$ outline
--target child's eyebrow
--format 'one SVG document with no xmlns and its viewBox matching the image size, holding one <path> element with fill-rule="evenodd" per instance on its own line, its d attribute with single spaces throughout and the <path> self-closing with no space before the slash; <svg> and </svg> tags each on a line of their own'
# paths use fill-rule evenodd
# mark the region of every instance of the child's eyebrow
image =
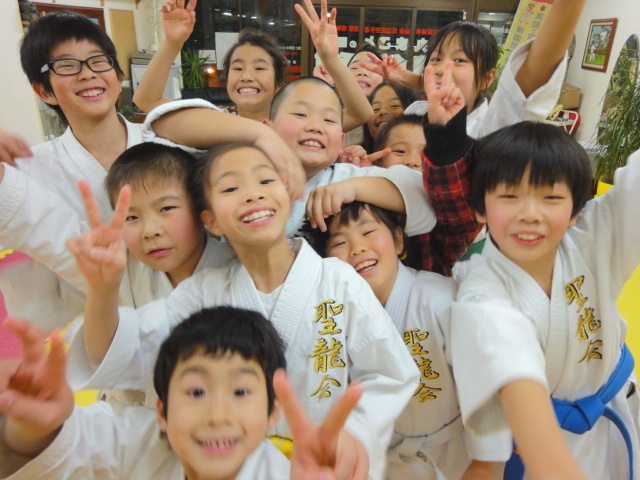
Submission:
<svg viewBox="0 0 640 480">
<path fill-rule="evenodd" d="M 76 58 L 71 54 L 67 53 L 63 53 L 51 59 L 53 60 L 51 61 L 65 58 Z M 88 52 L 88 56 L 101 55 L 105 53 L 101 50 L 97 49 L 96 50 L 92 50 Z"/>
<path fill-rule="evenodd" d="M 229 170 L 224 172 L 214 179 L 214 184 L 216 184 L 226 177 L 239 175 L 241 173 L 236 170 Z M 252 168 L 252 172 L 256 172 L 262 169 L 266 169 L 275 172 L 273 165 L 264 163 L 266 164 L 261 164 L 256 166 Z"/>
<path fill-rule="evenodd" d="M 210 372 L 209 369 L 199 365 L 192 365 L 185 368 L 180 374 L 179 378 L 182 378 L 188 375 L 193 373 L 204 376 L 208 376 Z M 258 373 L 255 369 L 247 367 L 240 367 L 231 370 L 233 376 L 248 375 L 255 376 L 256 378 L 260 378 Z"/>
<path fill-rule="evenodd" d="M 231 371 L 234 373 L 234 376 L 247 375 L 253 376 L 259 380 L 260 376 L 257 371 L 256 369 L 247 367 L 242 367 Z"/>
<path fill-rule="evenodd" d="M 304 100 L 297 100 L 299 101 L 292 102 L 291 105 L 292 107 L 299 106 L 303 106 L 309 108 L 316 108 L 318 105 L 314 102 L 312 102 Z M 335 115 L 340 115 L 340 112 L 334 108 L 329 106 L 327 106 L 321 111 L 326 112 L 328 111 L 337 114 Z"/>
<path fill-rule="evenodd" d="M 377 223 L 376 221 L 372 219 L 360 218 L 355 224 L 356 227 L 360 227 L 369 223 Z M 340 229 L 339 231 L 331 233 L 330 234 L 330 238 L 333 238 L 344 233 Z M 346 228 L 345 224 L 340 226 L 345 226 Z"/>
<path fill-rule="evenodd" d="M 268 65 L 271 63 L 266 59 L 262 58 L 258 58 L 251 61 L 250 63 L 256 64 L 260 63 L 262 64 L 263 63 Z M 233 60 L 232 59 L 231 64 L 240 63 L 247 63 L 244 59 L 240 58 L 237 58 Z"/>
<path fill-rule="evenodd" d="M 181 197 L 173 195 L 167 195 L 154 200 L 153 204 L 154 203 L 162 203 L 168 201 L 181 201 L 182 199 Z"/>
</svg>

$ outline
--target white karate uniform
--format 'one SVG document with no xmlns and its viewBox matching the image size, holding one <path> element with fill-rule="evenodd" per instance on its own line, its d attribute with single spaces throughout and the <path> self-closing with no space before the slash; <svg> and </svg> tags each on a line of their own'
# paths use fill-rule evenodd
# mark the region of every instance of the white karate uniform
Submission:
<svg viewBox="0 0 640 480">
<path fill-rule="evenodd" d="M 130 252 L 128 252 L 127 268 L 121 284 L 120 293 L 120 301 L 123 306 L 138 308 L 152 301 L 169 296 L 174 288 L 165 272 L 158 271 L 136 260 Z M 207 235 L 205 248 L 194 270 L 194 274 L 207 268 L 218 268 L 227 266 L 230 262 L 237 260 L 235 253 L 229 244 Z"/>
<path fill-rule="evenodd" d="M 452 307 L 452 340 L 454 365 L 464 422 L 467 427 L 481 434 L 507 426 L 499 401 L 498 392 L 506 384 L 518 379 L 528 379 L 541 383 L 556 399 L 571 401 L 595 394 L 608 379 L 618 363 L 628 326 L 617 310 L 616 301 L 625 283 L 640 261 L 640 224 L 637 220 L 637 206 L 640 202 L 640 150 L 629 158 L 627 167 L 617 171 L 613 188 L 606 194 L 589 202 L 579 216 L 576 226 L 569 228 L 559 245 L 554 267 L 551 298 L 547 296 L 531 276 L 504 256 L 491 241 L 487 240 L 483 253 L 472 257 L 468 275 L 459 287 L 458 300 Z M 601 417 L 591 430 L 581 435 L 562 431 L 572 452 L 588 479 L 628 479 L 628 458 L 626 446 L 619 431 L 608 419 Z M 622 418 L 628 428 L 633 444 L 634 478 L 640 478 L 640 459 L 636 426 L 637 413 L 632 406 L 638 402 L 626 399 L 631 383 L 636 380 L 633 375 L 608 405 Z"/>
<path fill-rule="evenodd" d="M 63 325 L 74 316 L 80 313 L 83 307 L 83 294 L 70 284 L 57 278 L 49 265 L 56 265 L 55 271 L 62 274 L 76 266 L 74 260 L 63 244 L 70 233 L 79 234 L 81 226 L 57 215 L 56 209 L 69 207 L 81 221 L 86 219 L 83 202 L 77 187 L 78 180 L 86 179 L 93 190 L 102 218 L 109 219 L 112 211 L 103 184 L 107 172 L 78 141 L 69 127 L 60 137 L 33 147 L 33 158 L 16 159 L 17 170 L 5 166 L 5 176 L 0 185 L 0 244 L 18 251 L 31 252 L 21 249 L 23 245 L 42 252 L 38 263 L 31 261 L 25 266 L 0 275 L 0 289 L 3 293 L 9 314 L 30 318 L 42 328 L 49 330 Z M 127 129 L 127 148 L 142 142 L 141 125 L 131 123 L 121 118 Z M 47 209 L 52 215 L 42 215 L 42 208 Z"/>
<path fill-rule="evenodd" d="M 498 86 L 490 101 L 485 100 L 473 111 L 467 117 L 467 132 L 470 137 L 479 139 L 503 127 L 515 124 L 523 120 L 542 121 L 547 117 L 554 107 L 559 97 L 566 73 L 567 63 L 566 58 L 561 61 L 547 83 L 526 97 L 515 80 L 515 76 L 522 66 L 528 55 L 533 39 L 516 48 L 510 56 L 498 80 Z M 405 110 L 404 114 L 413 114 L 426 115 L 428 106 L 428 101 L 419 101 L 413 103 Z"/>
<path fill-rule="evenodd" d="M 443 480 L 460 478 L 472 459 L 488 461 L 505 461 L 510 455 L 512 448 L 509 431 L 485 438 L 464 434 L 451 363 L 450 338 L 450 307 L 456 296 L 457 286 L 453 279 L 431 272 L 413 270 L 399 263 L 399 270 L 393 289 L 385 306 L 421 373 L 420 386 L 396 422 L 389 452 L 387 478 L 391 480 Z"/>
<path fill-rule="evenodd" d="M 273 313 L 269 317 L 285 342 L 289 378 L 306 413 L 313 422 L 320 422 L 351 381 L 358 380 L 365 392 L 347 421 L 346 429 L 361 442 L 369 454 L 371 479 L 382 479 L 385 468 L 385 453 L 391 437 L 394 422 L 417 387 L 418 372 L 388 316 L 365 281 L 349 266 L 335 258 L 321 259 L 303 239 L 293 239 L 290 244 L 299 251 L 279 294 Z M 111 388 L 144 388 L 150 384 L 152 368 L 160 344 L 168 335 L 172 327 L 194 312 L 206 307 L 225 304 L 255 310 L 267 316 L 258 292 L 244 265 L 238 264 L 224 269 L 207 269 L 183 281 L 168 298 L 151 303 L 137 310 L 121 308 L 119 325 L 110 348 L 101 365 L 95 371 L 87 358 L 82 336 L 78 334 L 71 343 L 67 373 L 72 388 L 104 387 Z M 291 438 L 290 430 L 282 418 L 275 430 L 278 436 Z"/>
<path fill-rule="evenodd" d="M 185 480 L 185 474 L 181 461 L 173 451 L 167 439 L 161 437 L 154 410 L 141 407 L 128 407 L 119 415 L 106 402 L 99 402 L 88 407 L 76 407 L 53 442 L 39 455 L 5 480 L 125 480 Z M 290 463 L 282 453 L 277 450 L 269 440 L 265 439 L 247 458 L 235 480 L 286 480 L 290 478 Z"/>
</svg>

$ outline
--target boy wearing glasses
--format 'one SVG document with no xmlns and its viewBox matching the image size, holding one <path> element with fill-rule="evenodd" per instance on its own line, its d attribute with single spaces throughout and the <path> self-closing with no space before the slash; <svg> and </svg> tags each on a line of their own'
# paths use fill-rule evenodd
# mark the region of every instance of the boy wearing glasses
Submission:
<svg viewBox="0 0 640 480">
<path fill-rule="evenodd" d="M 54 198 L 72 207 L 81 219 L 85 219 L 82 200 L 78 194 L 76 184 L 79 179 L 86 178 L 96 193 L 101 215 L 108 218 L 112 211 L 102 185 L 107 172 L 113 162 L 126 148 L 142 142 L 141 125 L 132 124 L 116 113 L 116 102 L 121 91 L 120 82 L 123 72 L 117 60 L 115 46 L 106 33 L 85 16 L 67 12 L 47 14 L 31 24 L 22 42 L 20 51 L 22 67 L 36 94 L 65 120 L 68 126 L 62 136 L 28 149 L 27 145 L 12 150 L 7 146 L 9 134 L 0 140 L 9 154 L 6 160 L 14 169 L 0 163 L 0 202 L 6 215 L 11 215 L 14 205 L 26 202 L 40 203 L 41 198 Z M 30 260 L 17 270 L 0 274 L 0 286 L 10 313 L 41 319 L 44 311 L 52 313 L 39 323 L 40 328 L 49 329 L 65 323 L 82 309 L 82 297 L 78 291 L 42 264 Z M 46 225 L 28 218 L 7 218 L 2 221 L 4 231 L 0 243 L 17 250 L 18 244 L 8 235 L 9 231 L 15 231 L 35 244 L 47 242 L 64 230 L 61 225 Z M 50 252 L 51 259 L 61 252 L 54 250 Z"/>
<path fill-rule="evenodd" d="M 128 122 L 116 113 L 116 103 L 121 91 L 122 70 L 118 63 L 114 44 L 104 31 L 86 17 L 69 12 L 48 13 L 31 24 L 21 44 L 21 60 L 23 69 L 36 94 L 65 119 L 69 126 L 62 136 L 29 149 L 25 143 L 13 135 L 0 133 L 0 251 L 2 246 L 26 253 L 35 259 L 0 275 L 0 290 L 4 295 L 8 314 L 36 319 L 40 328 L 50 330 L 64 325 L 83 310 L 85 285 L 65 282 L 78 277 L 74 259 L 66 250 L 64 240 L 80 235 L 87 217 L 76 185 L 79 179 L 86 179 L 95 195 L 100 217 L 111 218 L 112 210 L 102 183 L 115 159 L 129 147 L 154 138 L 153 132 L 144 133 L 142 126 Z M 276 167 L 283 175 L 292 175 L 290 194 L 298 195 L 295 178 L 303 175 L 298 159 L 271 128 L 253 121 L 217 112 L 220 116 L 219 136 L 211 141 L 246 141 L 262 145 L 268 151 Z M 71 207 L 76 217 L 61 217 L 61 203 Z"/>
</svg>

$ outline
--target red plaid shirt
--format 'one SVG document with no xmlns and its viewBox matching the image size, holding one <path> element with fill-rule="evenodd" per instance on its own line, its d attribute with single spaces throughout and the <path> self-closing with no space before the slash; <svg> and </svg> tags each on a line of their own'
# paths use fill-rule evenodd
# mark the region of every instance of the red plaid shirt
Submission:
<svg viewBox="0 0 640 480">
<path fill-rule="evenodd" d="M 473 148 L 474 140 L 470 140 L 466 153 L 456 161 L 443 166 L 434 165 L 424 153 L 430 151 L 429 147 L 422 152 L 423 174 L 423 183 L 437 218 L 437 224 L 431 232 L 414 237 L 414 243 L 417 247 L 422 269 L 452 276 L 451 269 L 456 261 L 464 254 L 483 226 L 476 221 L 475 211 L 470 204 L 472 161 L 474 161 Z M 452 120 L 451 126 L 457 129 L 461 124 Z M 449 141 L 459 148 L 461 143 Z M 436 140 L 428 136 L 427 142 Z M 463 134 L 466 142 L 466 129 Z M 456 130 L 456 134 L 462 133 Z"/>
</svg>

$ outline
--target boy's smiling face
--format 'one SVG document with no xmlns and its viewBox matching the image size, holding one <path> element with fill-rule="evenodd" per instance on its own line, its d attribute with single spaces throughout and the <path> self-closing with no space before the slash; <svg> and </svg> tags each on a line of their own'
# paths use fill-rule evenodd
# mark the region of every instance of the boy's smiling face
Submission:
<svg viewBox="0 0 640 480">
<path fill-rule="evenodd" d="M 59 106 L 71 123 L 88 119 L 99 119 L 114 112 L 117 99 L 121 91 L 120 80 L 115 69 L 97 73 L 90 70 L 87 66 L 83 64 L 81 72 L 75 75 L 63 76 L 48 71 L 52 92 L 46 92 L 43 86 L 38 84 L 33 85 L 36 92 L 46 103 Z M 92 56 L 104 54 L 97 45 L 87 40 L 69 40 L 58 45 L 52 50 L 50 60 L 69 58 L 84 60 Z"/>
<path fill-rule="evenodd" d="M 204 250 L 205 236 L 202 224 L 195 214 L 193 204 L 189 196 L 183 188 L 173 181 L 150 180 L 143 184 L 133 184 L 131 202 L 123 230 L 124 242 L 136 259 L 156 270 L 166 272 L 174 286 L 185 278 L 191 276 Z"/>
<path fill-rule="evenodd" d="M 234 480 L 246 459 L 259 445 L 265 437 L 268 428 L 274 426 L 279 414 L 277 402 L 272 412 L 268 413 L 268 397 L 264 372 L 257 361 L 245 359 L 237 353 L 225 353 L 214 357 L 197 353 L 187 359 L 178 362 L 169 382 L 167 416 L 163 414 L 162 403 L 158 400 L 158 422 L 162 431 L 166 433 L 171 446 L 181 460 L 189 480 L 213 479 L 220 480 Z"/>
<path fill-rule="evenodd" d="M 291 87 L 282 102 L 274 119 L 270 122 L 270 126 L 283 138 L 300 159 L 307 175 L 309 177 L 333 164 L 336 160 L 342 145 L 343 136 L 342 127 L 342 108 L 336 95 L 330 87 L 309 81 L 302 81 Z"/>
<path fill-rule="evenodd" d="M 224 153 L 214 161 L 209 173 L 207 198 L 210 207 L 202 213 L 203 222 L 214 235 L 225 236 L 236 252 L 244 246 L 251 248 L 259 244 L 270 243 L 286 237 L 285 230 L 286 223 L 290 215 L 290 201 L 287 189 L 270 161 L 262 151 L 252 147 L 242 147 Z"/>
<path fill-rule="evenodd" d="M 394 127 L 389 133 L 385 148 L 391 148 L 392 151 L 381 160 L 381 165 L 386 168 L 395 165 L 404 165 L 410 168 L 418 171 L 422 171 L 422 166 L 421 153 L 424 149 L 426 145 L 423 129 L 421 125 L 409 124 L 401 124 Z"/>
<path fill-rule="evenodd" d="M 502 253 L 513 262 L 535 277 L 537 272 L 552 272 L 558 245 L 569 227 L 576 224 L 576 216 L 572 217 L 573 201 L 570 189 L 565 182 L 547 186 L 534 186 L 529 183 L 529 172 L 527 171 L 518 185 L 510 186 L 504 183 L 498 184 L 495 191 L 485 193 L 485 215 L 476 214 L 479 222 L 486 223 L 492 238 Z"/>
</svg>

